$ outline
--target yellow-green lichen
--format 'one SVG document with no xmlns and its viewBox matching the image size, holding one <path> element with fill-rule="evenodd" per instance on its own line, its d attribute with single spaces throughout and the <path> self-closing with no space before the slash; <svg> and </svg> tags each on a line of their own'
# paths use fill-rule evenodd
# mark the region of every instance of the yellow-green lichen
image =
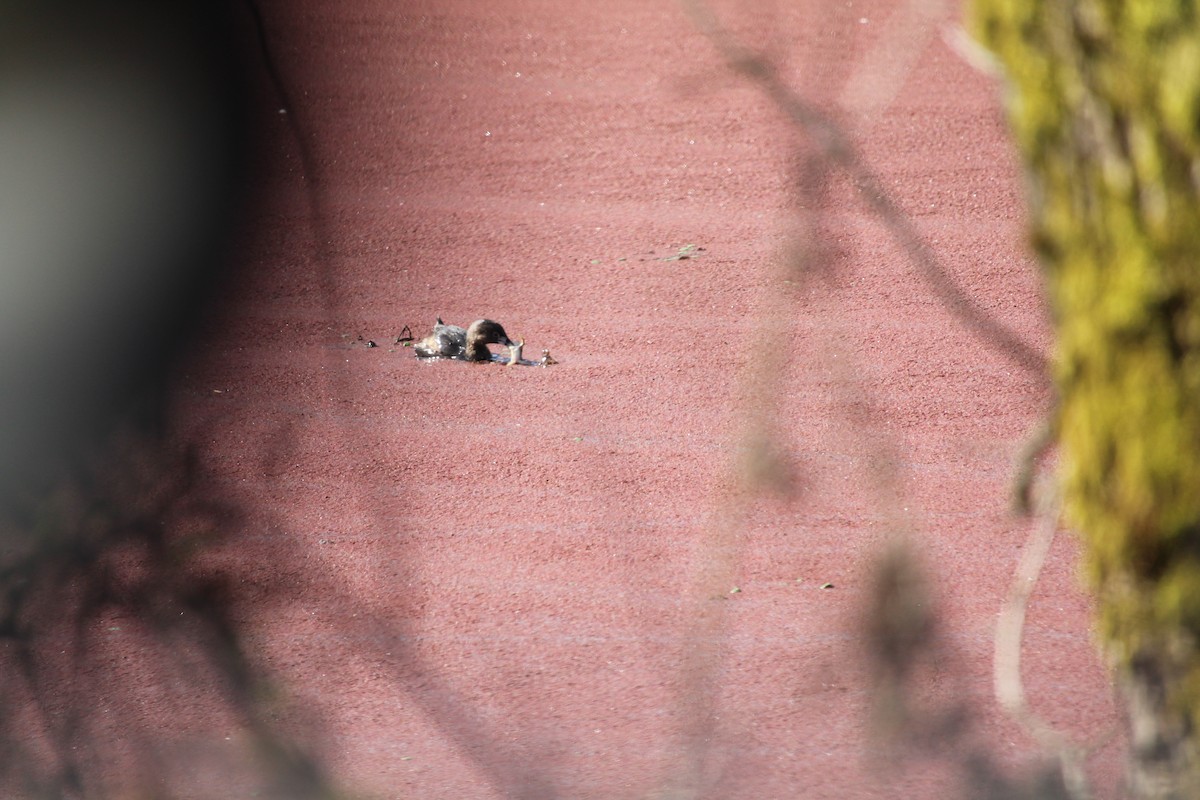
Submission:
<svg viewBox="0 0 1200 800">
<path fill-rule="evenodd" d="M 1120 668 L 1150 653 L 1171 661 L 1174 705 L 1200 730 L 1200 576 L 1200 21 L 1195 1 L 1083 0 L 1058 3 L 973 0 L 973 31 L 998 57 L 1007 72 L 1010 122 L 1033 185 L 1031 219 L 1057 328 L 1054 376 L 1060 396 L 1061 481 L 1068 518 L 1086 540 L 1087 570 L 1098 597 L 1101 631 Z"/>
</svg>

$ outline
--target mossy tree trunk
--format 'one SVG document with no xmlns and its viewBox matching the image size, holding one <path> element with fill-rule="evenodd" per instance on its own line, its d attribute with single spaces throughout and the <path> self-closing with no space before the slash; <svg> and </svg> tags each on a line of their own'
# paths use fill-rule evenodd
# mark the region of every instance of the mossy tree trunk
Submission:
<svg viewBox="0 0 1200 800">
<path fill-rule="evenodd" d="M 1098 598 L 1100 631 L 1125 694 L 1132 730 L 1131 791 L 1140 798 L 1200 797 L 1200 423 L 1200 21 L 1195 0 L 972 0 L 973 32 L 998 56 L 1008 79 L 1011 126 L 1029 172 L 1032 222 L 1056 324 L 1055 380 L 1061 400 L 1057 425 L 1062 461 L 1061 485 L 1068 520 L 1085 538 L 1088 571 Z"/>
</svg>

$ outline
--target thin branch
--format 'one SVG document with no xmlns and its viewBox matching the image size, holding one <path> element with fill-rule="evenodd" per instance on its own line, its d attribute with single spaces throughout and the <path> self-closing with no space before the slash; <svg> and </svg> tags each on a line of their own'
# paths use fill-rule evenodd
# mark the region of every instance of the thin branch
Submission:
<svg viewBox="0 0 1200 800">
<path fill-rule="evenodd" d="M 1029 599 L 1040 575 L 1057 529 L 1057 500 L 1053 512 L 1041 515 L 1030 534 L 1017 566 L 1007 598 L 999 613 L 994 642 L 995 648 L 993 677 L 996 697 L 999 704 L 1038 740 L 1057 749 L 1063 746 L 1062 737 L 1032 713 L 1027 703 L 1020 674 L 1021 642 Z"/>
<path fill-rule="evenodd" d="M 1011 493 L 1012 510 L 1021 517 L 1028 517 L 1034 515 L 1033 487 L 1037 472 L 1038 460 L 1057 442 L 1057 426 L 1058 404 L 1056 400 L 1050 412 L 1040 420 L 1022 444 L 1015 460 Z"/>
<path fill-rule="evenodd" d="M 1029 600 L 1039 578 L 1057 529 L 1060 510 L 1059 494 L 1055 490 L 1051 499 L 1042 502 L 1037 521 L 1030 534 L 1013 578 L 1008 596 L 999 613 L 994 640 L 993 678 L 995 695 L 999 704 L 1038 745 L 1057 759 L 1061 767 L 1064 784 L 1074 800 L 1086 800 L 1092 796 L 1084 768 L 1086 758 L 1093 749 L 1076 745 L 1033 712 L 1026 699 L 1020 665 L 1023 633 Z"/>
</svg>

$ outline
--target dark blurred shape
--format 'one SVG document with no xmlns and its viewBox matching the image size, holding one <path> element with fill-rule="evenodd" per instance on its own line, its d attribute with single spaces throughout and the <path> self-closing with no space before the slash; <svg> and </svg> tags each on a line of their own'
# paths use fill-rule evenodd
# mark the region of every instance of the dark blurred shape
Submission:
<svg viewBox="0 0 1200 800">
<path fill-rule="evenodd" d="M 331 791 L 296 718 L 279 723 L 284 704 L 243 635 L 236 608 L 236 576 L 211 556 L 244 523 L 243 509 L 218 495 L 193 449 L 166 436 L 158 418 L 175 365 L 202 310 L 210 305 L 228 264 L 227 242 L 245 202 L 251 136 L 246 89 L 255 75 L 279 81 L 266 56 L 267 37 L 252 0 L 229 6 L 224 2 L 0 2 L 0 797 L 330 797 Z"/>
<path fill-rule="evenodd" d="M 865 640 L 871 677 L 875 733 L 887 740 L 911 742 L 918 731 L 921 739 L 949 740 L 961 735 L 964 722 L 963 709 L 952 706 L 935 714 L 914 708 L 915 688 L 941 658 L 937 618 L 924 573 L 909 545 L 896 541 L 878 557 L 864 616 Z"/>
<path fill-rule="evenodd" d="M 945 634 L 927 573 L 911 544 L 896 540 L 877 557 L 863 614 L 865 654 L 870 677 L 873 749 L 885 773 L 938 766 L 956 775 L 961 786 L 954 796 L 990 800 L 1077 800 L 1090 795 L 1084 790 L 1072 791 L 1065 762 L 1049 753 L 1025 769 L 1015 771 L 1002 764 L 993 753 L 972 712 L 966 687 L 961 682 L 962 666 Z"/>
<path fill-rule="evenodd" d="M 61 462 L 101 436 L 133 402 L 155 392 L 222 269 L 225 234 L 240 205 L 241 169 L 248 139 L 244 110 L 244 75 L 228 9 L 221 3 L 51 2 L 0 4 L 0 419 L 0 487 L 6 492 L 40 486 Z"/>
</svg>

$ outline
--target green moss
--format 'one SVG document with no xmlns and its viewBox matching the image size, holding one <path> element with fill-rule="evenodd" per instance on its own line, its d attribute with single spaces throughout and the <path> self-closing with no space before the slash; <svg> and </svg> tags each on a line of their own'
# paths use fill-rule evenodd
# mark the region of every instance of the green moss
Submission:
<svg viewBox="0 0 1200 800">
<path fill-rule="evenodd" d="M 1195 2 L 1084 0 L 1062 4 L 974 0 L 972 22 L 977 36 L 998 55 L 1010 82 L 1010 123 L 1031 175 L 1034 232 L 1057 325 L 1055 377 L 1061 400 L 1059 424 L 1065 511 L 1086 542 L 1088 571 L 1100 603 L 1100 627 L 1119 666 L 1157 650 L 1168 655 L 1179 678 L 1172 702 L 1200 729 L 1200 583 L 1200 169 L 1200 26 Z"/>
</svg>

